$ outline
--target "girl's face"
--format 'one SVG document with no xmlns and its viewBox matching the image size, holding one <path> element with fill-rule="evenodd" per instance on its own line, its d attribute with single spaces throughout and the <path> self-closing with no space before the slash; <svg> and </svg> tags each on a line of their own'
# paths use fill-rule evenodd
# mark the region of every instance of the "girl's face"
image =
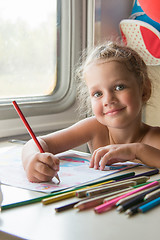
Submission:
<svg viewBox="0 0 160 240">
<path fill-rule="evenodd" d="M 142 98 L 142 91 L 137 79 L 133 73 L 128 70 L 125 64 L 121 63 L 117 61 L 108 62 L 90 66 L 85 74 L 85 79 L 89 92 L 91 99 L 92 108 L 95 115 L 97 119 L 100 123 L 109 127 L 118 128 L 122 128 L 126 127 L 135 122 L 139 123 L 141 120 Z"/>
</svg>

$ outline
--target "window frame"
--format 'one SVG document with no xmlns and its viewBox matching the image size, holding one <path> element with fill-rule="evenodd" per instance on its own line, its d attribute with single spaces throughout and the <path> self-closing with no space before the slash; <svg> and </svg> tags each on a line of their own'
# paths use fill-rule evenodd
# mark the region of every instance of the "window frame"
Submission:
<svg viewBox="0 0 160 240">
<path fill-rule="evenodd" d="M 60 113 L 72 106 L 76 98 L 74 82 L 73 75 L 72 71 L 79 57 L 83 47 L 83 41 L 85 41 L 83 34 L 84 34 L 84 26 L 83 22 L 86 17 L 82 15 L 86 13 L 82 10 L 87 2 L 88 1 L 70 0 L 60 0 L 56 1 L 61 5 L 61 27 L 60 34 L 61 44 L 59 44 L 60 48 L 58 50 L 60 53 L 60 58 L 61 60 L 58 64 L 58 69 L 62 69 L 58 74 L 59 81 L 57 86 L 52 95 L 50 96 L 35 97 L 19 98 L 4 100 L 0 101 L 0 120 L 18 118 L 17 114 L 14 109 L 12 105 L 12 100 L 16 100 L 19 104 L 26 117 L 35 116 L 46 115 L 51 114 Z"/>
</svg>

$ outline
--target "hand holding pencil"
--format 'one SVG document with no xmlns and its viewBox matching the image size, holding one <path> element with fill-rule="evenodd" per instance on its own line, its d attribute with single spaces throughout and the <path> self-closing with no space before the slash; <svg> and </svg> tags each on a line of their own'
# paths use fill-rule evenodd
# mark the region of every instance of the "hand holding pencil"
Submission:
<svg viewBox="0 0 160 240">
<path fill-rule="evenodd" d="M 59 171 L 59 159 L 57 158 L 52 154 L 44 151 L 39 141 L 36 137 L 34 133 L 29 124 L 25 118 L 16 101 L 14 101 L 12 102 L 19 116 L 23 122 L 30 135 L 38 148 L 39 151 L 37 152 L 36 150 L 31 153 L 31 161 L 29 161 L 29 163 L 27 167 L 27 176 L 30 182 L 37 182 L 50 181 L 55 176 L 60 183 L 59 175 L 58 177 L 57 171 Z"/>
<path fill-rule="evenodd" d="M 27 167 L 24 167 L 26 171 L 27 176 L 29 181 L 34 182 L 47 182 L 52 181 L 52 178 L 55 177 L 57 178 L 59 184 L 60 181 L 57 173 L 59 170 L 59 159 L 57 158 L 52 154 L 47 152 L 43 153 L 35 152 L 37 153 L 32 153 L 29 158 L 30 158 L 28 164 L 27 162 Z M 27 143 L 28 144 L 32 143 L 32 141 L 32 140 Z M 34 144 L 30 144 L 32 145 Z M 24 152 L 24 149 L 23 150 Z"/>
</svg>

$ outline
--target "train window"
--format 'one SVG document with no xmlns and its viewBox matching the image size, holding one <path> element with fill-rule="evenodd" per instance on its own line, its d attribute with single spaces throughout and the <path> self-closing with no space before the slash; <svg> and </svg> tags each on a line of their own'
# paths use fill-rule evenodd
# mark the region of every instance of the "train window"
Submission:
<svg viewBox="0 0 160 240">
<path fill-rule="evenodd" d="M 30 0 L 23 1 L 19 0 L 8 0 L 4 1 L 0 1 L 0 10 L 1 14 L 0 29 L 0 37 L 1 35 L 0 44 L 1 48 L 0 67 L 0 76 L 1 90 L 0 99 L 15 98 L 21 97 L 25 98 L 30 97 L 51 95 L 56 88 L 57 78 L 56 70 L 57 62 L 57 19 L 57 5 L 56 1 L 50 0 L 43 1 L 35 0 L 34 1 Z"/>
<path fill-rule="evenodd" d="M 13 99 L 20 103 L 22 108 L 27 116 L 42 115 L 58 113 L 69 107 L 75 101 L 75 91 L 73 91 L 73 82 L 71 70 L 78 58 L 75 55 L 81 51 L 81 31 L 82 13 L 78 13 L 82 5 L 81 1 L 63 0 L 6 0 L 0 2 L 0 54 L 1 52 L 0 62 L 0 119 L 9 119 L 17 117 L 11 103 Z"/>
<path fill-rule="evenodd" d="M 0 2 L 0 96 L 0 134 L 1 138 L 15 136 L 25 136 L 26 130 L 23 124 L 19 118 L 12 104 L 12 100 L 16 100 L 25 116 L 36 134 L 53 131 L 63 128 L 72 124 L 77 121 L 75 111 L 76 107 L 76 89 L 73 75 L 76 64 L 82 52 L 82 49 L 86 47 L 87 29 L 86 31 L 87 21 L 87 9 L 88 0 L 80 1 L 76 0 L 6 0 Z"/>
</svg>

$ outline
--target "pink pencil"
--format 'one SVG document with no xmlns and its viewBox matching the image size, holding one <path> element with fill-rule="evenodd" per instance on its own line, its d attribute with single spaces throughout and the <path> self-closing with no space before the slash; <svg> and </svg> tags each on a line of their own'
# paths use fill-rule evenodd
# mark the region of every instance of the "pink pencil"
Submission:
<svg viewBox="0 0 160 240">
<path fill-rule="evenodd" d="M 106 202 L 94 208 L 95 212 L 98 213 L 102 213 L 109 210 L 116 205 L 117 202 L 121 199 L 131 195 L 138 192 L 154 186 L 159 185 L 159 182 L 157 181 L 155 181 L 146 185 L 136 189 L 131 192 L 129 192 L 125 194 Z"/>
<path fill-rule="evenodd" d="M 13 101 L 12 103 L 14 106 L 19 116 L 23 122 L 26 127 L 26 130 L 27 128 L 29 135 L 30 133 L 31 138 L 33 139 L 36 144 L 38 148 L 41 153 L 44 153 L 44 151 L 38 140 L 35 135 L 29 124 L 23 114 L 16 101 Z M 58 175 L 57 173 L 56 177 L 59 182 L 60 182 L 60 180 Z"/>
</svg>

